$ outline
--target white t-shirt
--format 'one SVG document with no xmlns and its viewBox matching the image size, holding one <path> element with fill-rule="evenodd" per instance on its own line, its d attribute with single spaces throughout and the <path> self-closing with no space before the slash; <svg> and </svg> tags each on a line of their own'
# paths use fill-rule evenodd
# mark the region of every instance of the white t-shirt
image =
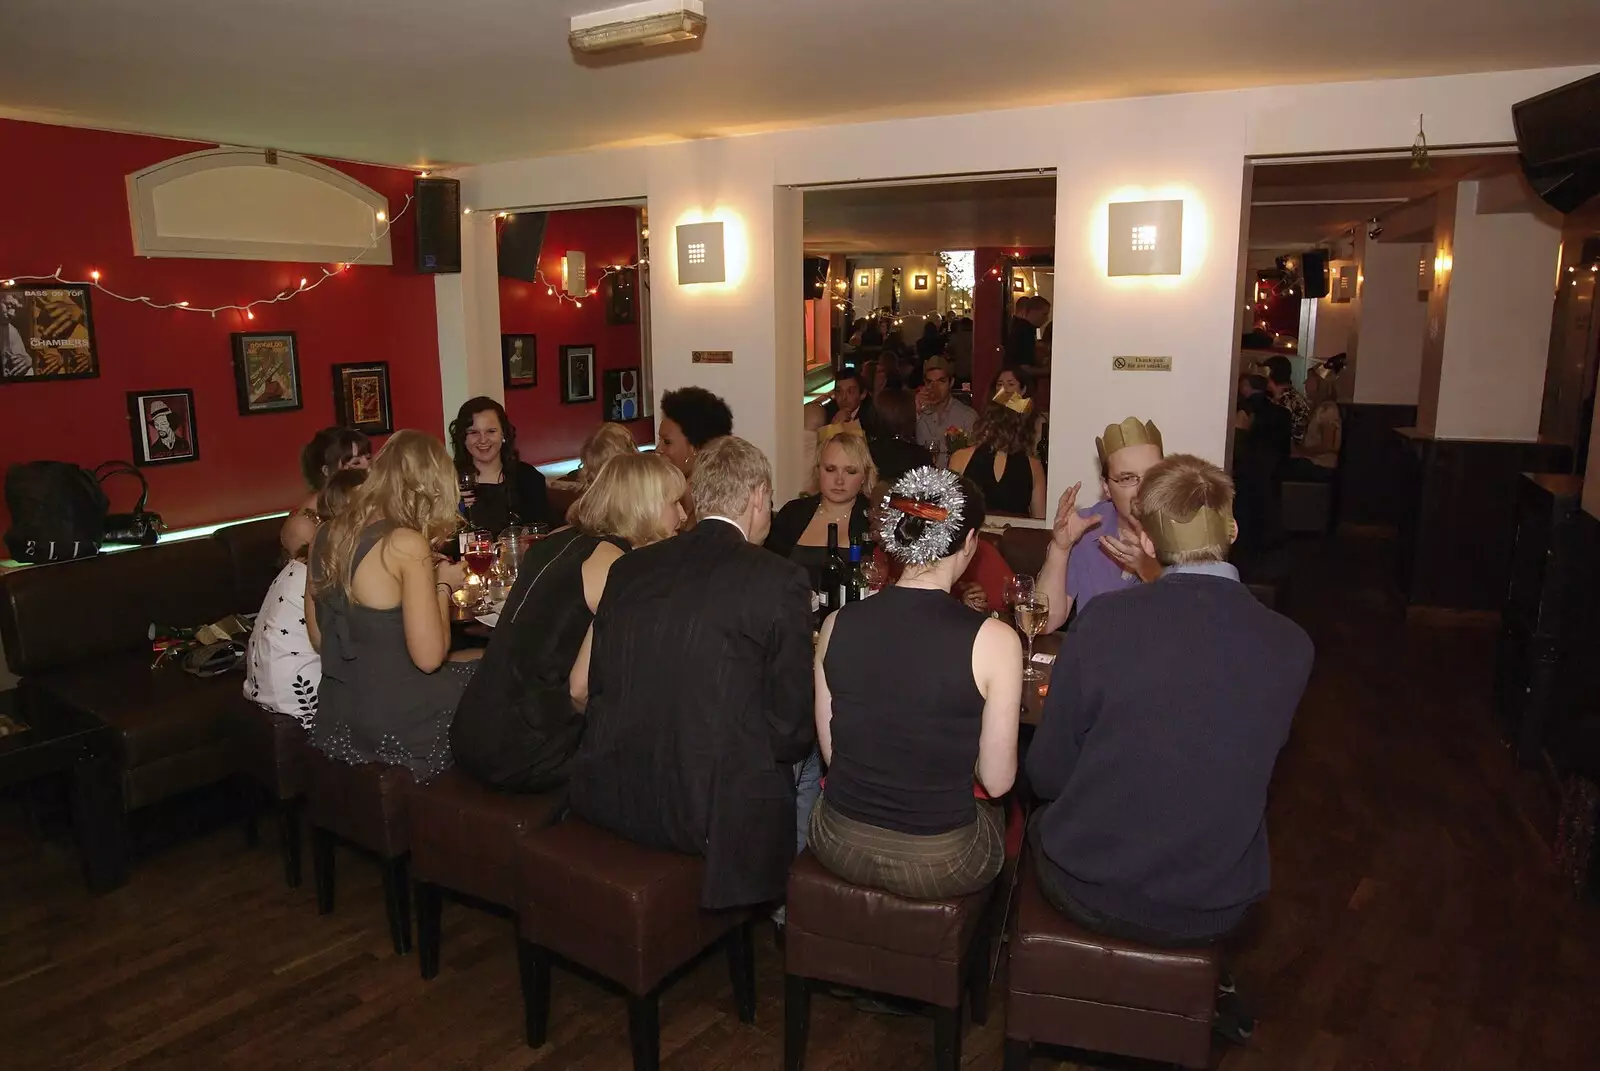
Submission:
<svg viewBox="0 0 1600 1071">
<path fill-rule="evenodd" d="M 281 570 L 269 589 L 249 639 L 244 695 L 270 711 L 295 717 L 308 729 L 316 712 L 320 679 L 320 657 L 312 646 L 305 621 L 304 596 L 308 568 L 302 561 L 291 561 Z"/>
</svg>

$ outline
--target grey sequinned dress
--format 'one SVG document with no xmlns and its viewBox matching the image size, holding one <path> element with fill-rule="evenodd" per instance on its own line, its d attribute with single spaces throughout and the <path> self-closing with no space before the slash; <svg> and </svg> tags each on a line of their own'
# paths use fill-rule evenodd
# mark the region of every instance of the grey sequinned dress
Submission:
<svg viewBox="0 0 1600 1071">
<path fill-rule="evenodd" d="M 407 766 L 418 781 L 425 781 L 451 766 L 449 731 L 455 708 L 471 676 L 474 663 L 447 662 L 435 673 L 425 673 L 414 664 L 406 647 L 401 607 L 381 611 L 353 603 L 342 592 L 332 589 L 315 597 L 317 620 L 322 639 L 322 678 L 317 715 L 311 729 L 312 744 L 330 757 L 354 764 L 373 762 Z M 393 525 L 381 523 L 367 527 L 358 541 L 352 572 Z M 320 531 L 313 557 L 323 549 Z"/>
</svg>

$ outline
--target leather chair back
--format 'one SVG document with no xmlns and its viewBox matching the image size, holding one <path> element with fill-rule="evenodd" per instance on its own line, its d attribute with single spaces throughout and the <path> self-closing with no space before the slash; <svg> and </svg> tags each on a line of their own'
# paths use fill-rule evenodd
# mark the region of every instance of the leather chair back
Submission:
<svg viewBox="0 0 1600 1071">
<path fill-rule="evenodd" d="M 149 649 L 151 624 L 192 628 L 221 619 L 234 611 L 234 584 L 227 550 L 215 539 L 201 538 L 100 555 L 90 558 L 20 569 L 0 577 L 0 636 L 11 672 L 21 677 Z"/>
<path fill-rule="evenodd" d="M 285 518 L 275 517 L 231 525 L 218 529 L 213 538 L 223 545 L 229 556 L 234 582 L 234 613 L 255 613 L 260 610 L 268 589 L 287 560 L 278 538 Z"/>
<path fill-rule="evenodd" d="M 999 548 L 1002 555 L 1015 573 L 1035 576 L 1042 570 L 1052 535 L 1050 529 L 1015 526 L 1007 526 L 1000 537 Z"/>
</svg>

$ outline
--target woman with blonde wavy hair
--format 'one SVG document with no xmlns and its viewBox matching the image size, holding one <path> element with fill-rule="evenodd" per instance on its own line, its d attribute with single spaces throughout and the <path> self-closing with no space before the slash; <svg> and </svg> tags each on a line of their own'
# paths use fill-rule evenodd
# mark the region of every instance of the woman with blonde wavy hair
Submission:
<svg viewBox="0 0 1600 1071">
<path fill-rule="evenodd" d="M 442 441 L 416 430 L 396 432 L 373 459 L 366 481 L 352 493 L 344 510 L 319 531 L 312 545 L 307 583 L 306 622 L 311 641 L 322 656 L 322 681 L 311 743 L 330 757 L 354 764 L 373 762 L 407 766 L 420 782 L 450 766 L 449 722 L 470 675 L 471 663 L 450 662 L 450 597 L 465 582 L 462 566 L 437 558 L 435 548 L 456 531 L 458 494 L 455 468 Z"/>
<path fill-rule="evenodd" d="M 452 752 L 464 771 L 501 791 L 543 792 L 565 782 L 567 765 L 581 740 L 587 696 L 591 624 L 612 565 L 627 551 L 673 536 L 684 517 L 679 502 L 687 486 L 681 471 L 664 457 L 628 452 L 611 457 L 598 472 L 570 511 L 571 524 L 530 548 L 481 663 L 462 698 L 451 729 Z"/>
</svg>

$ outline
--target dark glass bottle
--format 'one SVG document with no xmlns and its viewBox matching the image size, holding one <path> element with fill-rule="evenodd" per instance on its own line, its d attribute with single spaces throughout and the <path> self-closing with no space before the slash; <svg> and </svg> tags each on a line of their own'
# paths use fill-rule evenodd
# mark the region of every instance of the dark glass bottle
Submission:
<svg viewBox="0 0 1600 1071">
<path fill-rule="evenodd" d="M 828 525 L 827 544 L 827 556 L 821 572 L 821 582 L 826 606 L 823 614 L 840 609 L 849 600 L 850 576 L 849 571 L 840 551 L 838 525 L 832 522 Z"/>
</svg>

